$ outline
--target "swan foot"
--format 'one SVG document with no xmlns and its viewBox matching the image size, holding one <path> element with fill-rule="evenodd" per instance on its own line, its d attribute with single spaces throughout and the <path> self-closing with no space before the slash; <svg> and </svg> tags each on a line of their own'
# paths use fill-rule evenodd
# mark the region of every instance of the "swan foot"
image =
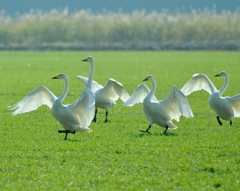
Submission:
<svg viewBox="0 0 240 191">
<path fill-rule="evenodd" d="M 221 123 L 219 116 L 217 116 L 217 120 L 220 126 L 222 125 L 222 121 Z M 230 123 L 231 123 L 231 122 L 230 121 Z"/>
<path fill-rule="evenodd" d="M 166 126 L 166 131 L 165 129 L 164 133 L 165 135 L 168 129 L 168 126 Z"/>
<path fill-rule="evenodd" d="M 149 130 L 150 129 L 152 125 L 148 125 L 150 126 L 145 130 L 139 130 L 142 132 L 150 133 Z"/>
<path fill-rule="evenodd" d="M 150 134 L 152 133 L 147 130 L 138 130 L 141 132 L 150 133 Z"/>
<path fill-rule="evenodd" d="M 67 139 L 68 132 L 69 133 L 75 134 L 76 133 L 75 129 L 73 132 L 69 130 L 58 130 L 59 133 L 65 133 L 66 134 L 64 140 L 68 140 Z"/>
<path fill-rule="evenodd" d="M 232 121 L 230 121 L 230 126 L 232 126 Z"/>
</svg>

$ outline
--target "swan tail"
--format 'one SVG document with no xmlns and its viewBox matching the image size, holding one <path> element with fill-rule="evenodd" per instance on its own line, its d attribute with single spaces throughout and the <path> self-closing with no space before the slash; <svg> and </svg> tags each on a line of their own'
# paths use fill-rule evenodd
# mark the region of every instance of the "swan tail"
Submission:
<svg viewBox="0 0 240 191">
<path fill-rule="evenodd" d="M 178 128 L 176 125 L 175 125 L 170 121 L 169 121 L 165 124 L 167 124 L 169 130 L 174 130 Z"/>
<path fill-rule="evenodd" d="M 84 132 L 89 132 L 89 133 L 94 131 L 87 127 L 81 127 L 77 129 L 77 131 Z"/>
</svg>

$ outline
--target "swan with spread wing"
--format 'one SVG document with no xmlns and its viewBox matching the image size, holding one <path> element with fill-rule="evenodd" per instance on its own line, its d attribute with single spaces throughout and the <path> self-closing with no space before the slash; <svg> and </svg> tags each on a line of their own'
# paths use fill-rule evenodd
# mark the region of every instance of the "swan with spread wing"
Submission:
<svg viewBox="0 0 240 191">
<path fill-rule="evenodd" d="M 86 88 L 85 87 L 81 95 L 74 103 L 67 105 L 63 105 L 62 103 L 68 93 L 68 89 L 69 85 L 67 76 L 64 74 L 59 74 L 51 79 L 57 79 L 64 80 L 65 84 L 65 88 L 62 94 L 57 98 L 49 89 L 44 86 L 40 86 L 36 88 L 22 99 L 22 100 L 15 104 L 9 107 L 10 110 L 15 110 L 13 113 L 14 116 L 22 113 L 34 111 L 38 108 L 43 105 L 47 105 L 51 110 L 53 117 L 62 125 L 65 130 L 59 130 L 58 133 L 65 133 L 65 137 L 64 140 L 67 140 L 68 133 L 74 134 L 77 132 L 91 132 L 91 129 L 87 127 L 90 125 L 90 124 L 94 115 L 95 107 L 95 102 L 94 95 L 90 89 Z"/>
<path fill-rule="evenodd" d="M 173 118 L 178 122 L 181 115 L 182 115 L 188 118 L 193 117 L 192 111 L 188 103 L 188 101 L 184 94 L 176 86 L 172 86 L 172 89 L 168 97 L 163 100 L 158 100 L 154 95 L 156 88 L 156 83 L 154 78 L 152 75 L 148 75 L 143 81 L 149 81 L 152 83 L 152 87 L 151 91 L 145 84 L 139 84 L 135 91 L 131 96 L 124 104 L 124 106 L 132 106 L 137 103 L 143 103 L 143 110 L 149 122 L 149 127 L 145 130 L 141 130 L 141 132 L 148 132 L 149 134 L 149 130 L 154 123 L 166 129 L 164 133 L 166 133 L 168 129 L 173 129 L 171 130 L 177 129 L 177 126 L 172 123 Z"/>
<path fill-rule="evenodd" d="M 108 122 L 108 110 L 116 105 L 116 101 L 120 98 L 124 103 L 129 97 L 129 95 L 127 91 L 120 82 L 116 81 L 115 79 L 109 78 L 109 79 L 105 86 L 103 86 L 99 84 L 95 81 L 93 81 L 93 76 L 92 78 L 93 73 L 94 69 L 94 59 L 92 56 L 88 56 L 88 57 L 82 60 L 82 61 L 87 62 L 89 62 L 91 66 L 90 74 L 92 74 L 89 78 L 86 78 L 82 76 L 77 76 L 77 80 L 78 78 L 84 85 L 90 89 L 91 89 L 95 96 L 95 114 L 93 120 L 93 122 L 97 122 L 97 114 L 98 108 L 101 108 L 106 110 L 106 115 L 105 122 Z"/>
<path fill-rule="evenodd" d="M 224 92 L 228 86 L 229 80 L 228 74 L 224 71 L 221 72 L 215 75 L 215 77 L 221 77 L 225 79 L 225 81 L 223 87 L 219 90 L 215 87 L 209 78 L 204 74 L 194 74 L 190 80 L 181 88 L 182 92 L 186 95 L 188 95 L 195 91 L 202 90 L 202 89 L 208 92 L 210 95 L 208 102 L 211 108 L 217 115 L 217 120 L 220 126 L 221 125 L 222 125 L 220 118 L 224 120 L 230 121 L 230 125 L 232 125 L 232 120 L 236 117 L 240 117 L 240 94 L 236 95 L 232 97 L 223 97 L 221 96 Z"/>
</svg>

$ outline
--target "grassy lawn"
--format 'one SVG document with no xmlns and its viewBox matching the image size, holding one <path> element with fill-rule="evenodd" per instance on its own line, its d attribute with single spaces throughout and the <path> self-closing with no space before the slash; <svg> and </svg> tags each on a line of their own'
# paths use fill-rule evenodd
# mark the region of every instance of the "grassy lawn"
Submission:
<svg viewBox="0 0 240 191">
<path fill-rule="evenodd" d="M 154 124 L 151 130 L 151 134 L 144 134 L 138 130 L 148 128 L 148 122 L 144 115 L 141 104 L 130 107 L 123 107 L 122 102 L 118 101 L 117 106 L 109 110 L 109 123 L 104 123 L 105 111 L 100 109 L 98 113 L 98 123 L 91 123 L 92 133 L 83 133 L 69 134 L 68 140 L 64 141 L 64 135 L 57 132 L 62 127 L 52 116 L 48 107 L 42 106 L 38 110 L 13 117 L 6 107 L 17 102 L 39 85 L 45 85 L 58 97 L 64 89 L 64 82 L 51 80 L 52 77 L 60 73 L 64 73 L 68 76 L 70 83 L 69 93 L 63 104 L 73 103 L 83 91 L 83 86 L 76 78 L 77 74 L 88 77 L 91 65 L 80 61 L 90 54 L 95 58 L 95 67 L 94 80 L 104 85 L 110 77 L 120 81 L 131 95 L 139 83 L 145 83 L 151 88 L 150 82 L 142 82 L 148 73 L 153 75 L 157 83 L 156 97 L 163 100 L 170 92 L 172 84 L 180 88 L 189 80 L 194 73 L 203 73 L 207 75 L 219 90 L 222 86 L 225 80 L 212 77 L 217 73 L 225 70 L 230 77 L 229 86 L 223 96 L 232 96 L 240 93 L 239 72 L 240 52 L 107 52 L 95 52 L 0 52 L 1 91 L 0 96 L 1 141 L 0 148 L 0 190 L 185 190 L 240 190 L 240 118 L 233 119 L 233 126 L 229 126 L 229 122 L 224 121 L 222 126 L 218 125 L 215 114 L 208 105 L 208 92 L 202 91 L 193 93 L 187 97 L 195 117 L 188 119 L 181 117 L 180 122 L 174 122 L 179 128 L 174 131 L 170 131 L 164 136 L 164 129 Z"/>
</svg>

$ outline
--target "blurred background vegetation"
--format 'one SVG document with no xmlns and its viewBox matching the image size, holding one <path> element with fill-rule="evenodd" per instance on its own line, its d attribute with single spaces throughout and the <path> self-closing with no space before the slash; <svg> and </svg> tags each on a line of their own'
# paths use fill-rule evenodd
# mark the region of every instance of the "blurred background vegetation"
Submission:
<svg viewBox="0 0 240 191">
<path fill-rule="evenodd" d="M 130 13 L 114 12 L 107 12 L 95 14 L 87 10 L 80 10 L 70 14 L 67 8 L 62 10 L 53 10 L 46 12 L 33 10 L 26 14 L 18 15 L 15 17 L 8 16 L 3 10 L 0 14 L 0 50 L 199 50 L 240 50 L 240 7 L 233 12 L 228 11 L 224 11 L 217 13 L 215 9 L 193 10 L 187 14 L 179 11 L 171 12 L 164 10 L 160 12 L 156 12 L 134 11 Z"/>
</svg>

